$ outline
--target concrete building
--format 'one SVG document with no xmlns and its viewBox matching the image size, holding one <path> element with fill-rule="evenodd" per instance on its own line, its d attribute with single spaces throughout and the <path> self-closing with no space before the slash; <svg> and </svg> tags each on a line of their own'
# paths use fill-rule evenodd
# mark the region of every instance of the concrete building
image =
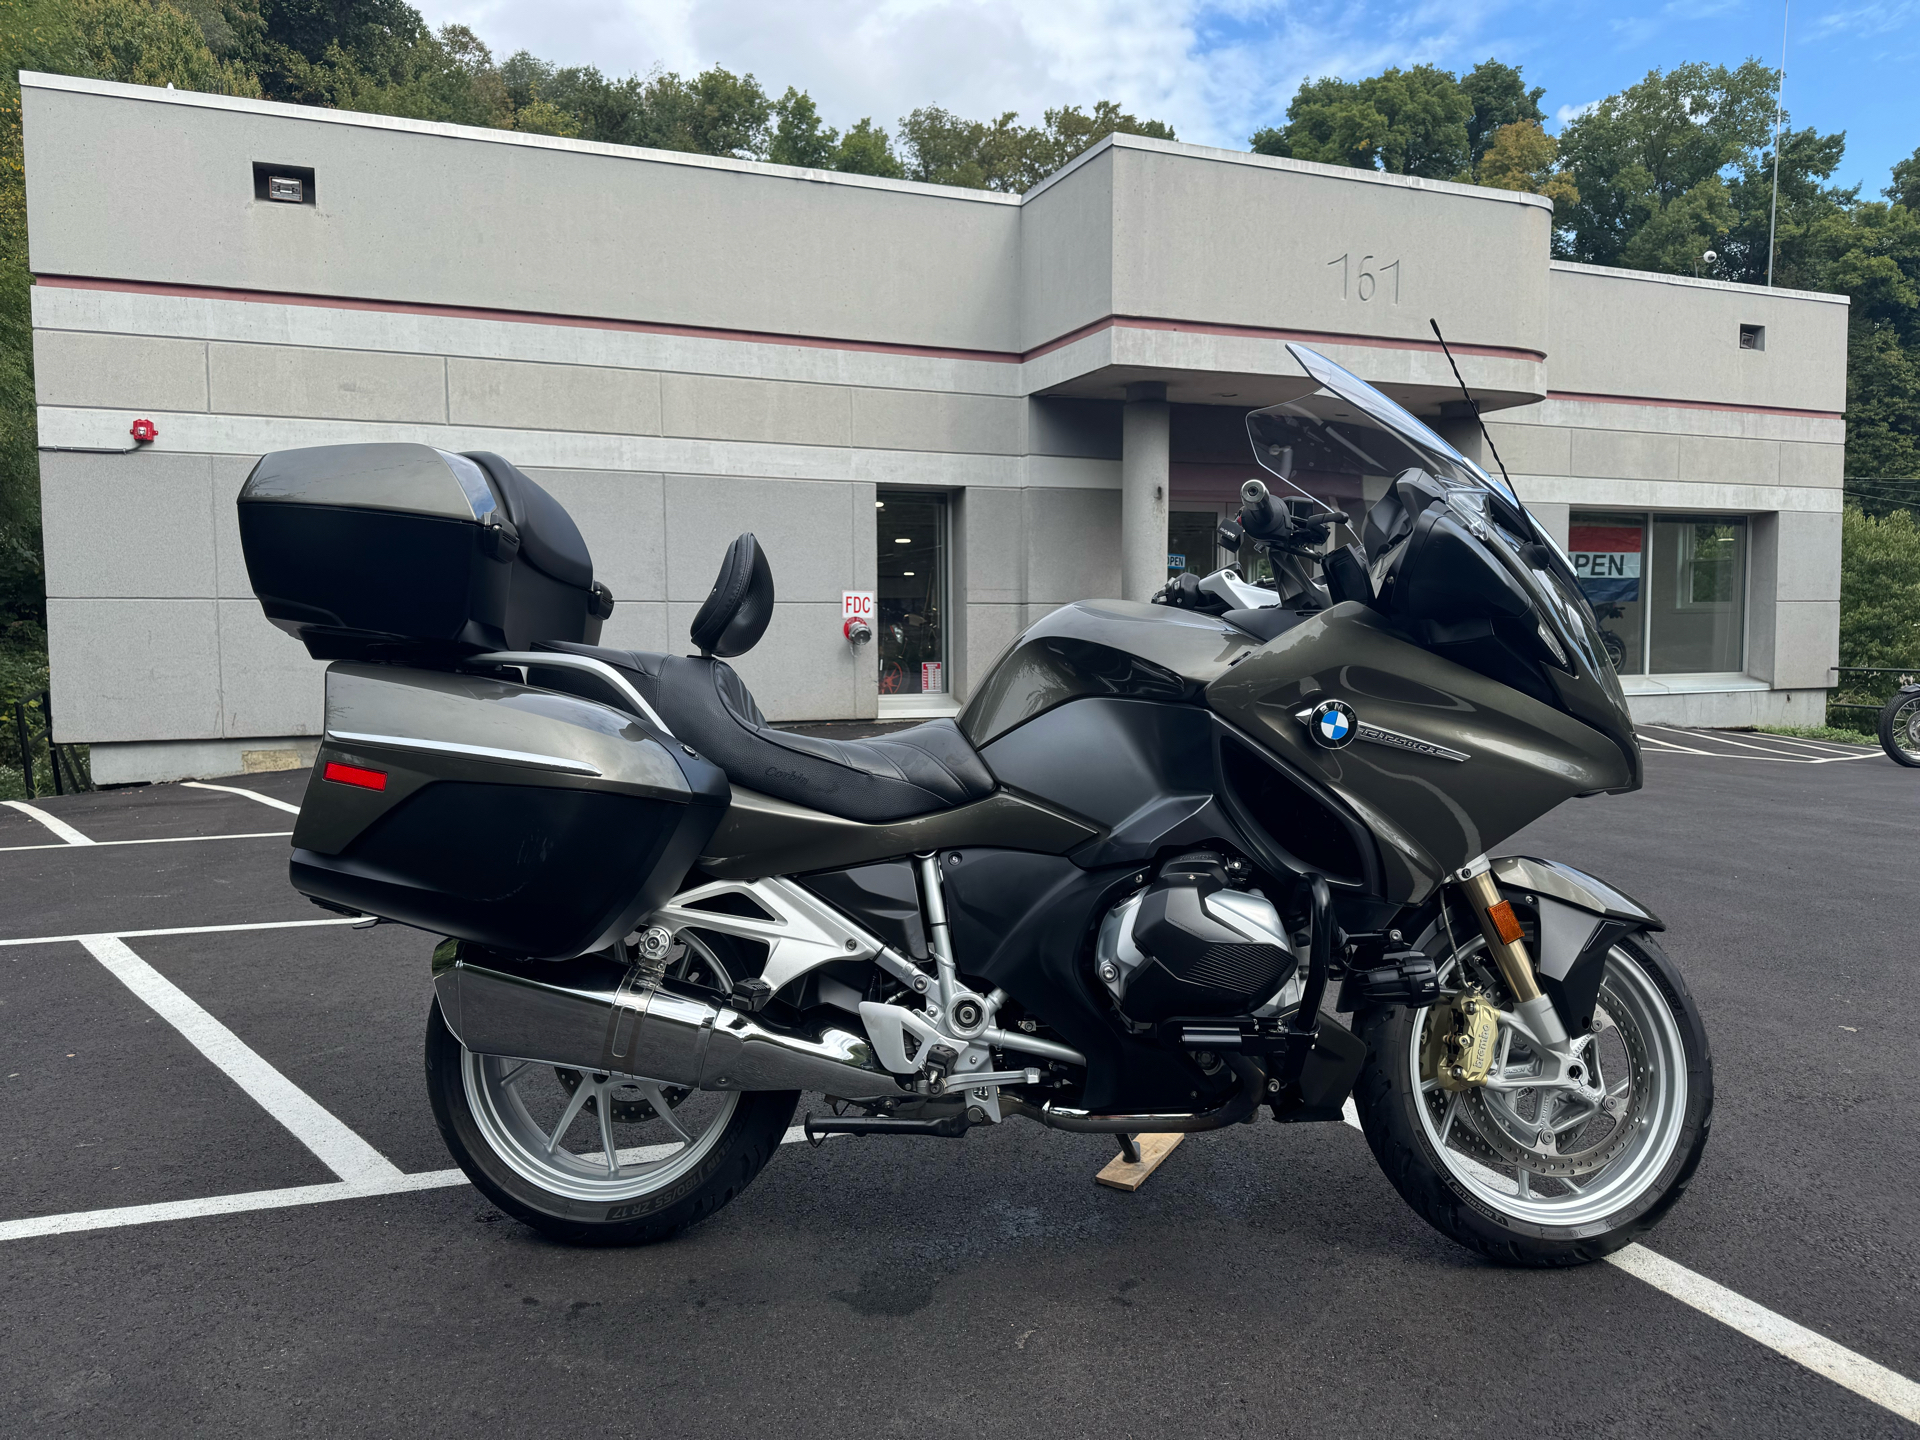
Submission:
<svg viewBox="0 0 1921 1441">
<path fill-rule="evenodd" d="M 1252 470 L 1242 416 L 1309 388 L 1283 342 L 1303 339 L 1394 395 L 1491 467 L 1428 322 L 1439 320 L 1520 494 L 1588 572 L 1638 717 L 1680 723 L 1814 722 L 1836 657 L 1846 323 L 1844 298 L 1553 263 L 1544 198 L 1115 136 L 1021 197 L 32 74 L 22 76 L 54 708 L 59 738 L 90 743 L 101 782 L 221 773 L 310 755 L 321 720 L 320 666 L 259 614 L 238 548 L 233 496 L 266 450 L 353 440 L 404 440 L 505 454 L 549 487 L 577 517 L 618 604 L 605 644 L 678 648 L 729 538 L 753 528 L 768 549 L 781 599 L 770 633 L 738 667 L 774 718 L 852 718 L 950 709 L 1023 625 L 1069 599 L 1152 592 L 1175 566 L 1215 567 L 1209 532 Z M 879 643 L 854 652 L 840 632 L 844 592 L 878 592 Z M 269 198 L 272 176 L 301 180 L 297 201 Z"/>
</svg>

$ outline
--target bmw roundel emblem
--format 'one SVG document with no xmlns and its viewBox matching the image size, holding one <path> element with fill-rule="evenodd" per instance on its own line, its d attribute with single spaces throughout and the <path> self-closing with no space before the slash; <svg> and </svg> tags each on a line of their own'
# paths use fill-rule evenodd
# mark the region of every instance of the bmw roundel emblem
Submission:
<svg viewBox="0 0 1921 1441">
<path fill-rule="evenodd" d="M 1341 700 L 1327 700 L 1315 707 L 1309 719 L 1309 730 L 1315 742 L 1323 748 L 1336 749 L 1345 747 L 1355 739 L 1358 729 L 1358 721 L 1353 708 Z"/>
</svg>

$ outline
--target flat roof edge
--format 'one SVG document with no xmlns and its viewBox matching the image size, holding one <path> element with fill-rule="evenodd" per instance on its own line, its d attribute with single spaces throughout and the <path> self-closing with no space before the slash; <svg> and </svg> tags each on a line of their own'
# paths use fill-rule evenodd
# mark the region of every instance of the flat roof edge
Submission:
<svg viewBox="0 0 1921 1441">
<path fill-rule="evenodd" d="M 171 104 L 325 124 L 337 124 L 620 159 L 638 160 L 833 185 L 894 192 L 997 205 L 1019 206 L 1022 197 L 1007 193 L 780 165 L 768 162 L 719 157 L 368 113 L 48 74 L 22 70 L 18 76 L 21 88 L 66 92 L 147 103 Z"/>
<path fill-rule="evenodd" d="M 1850 296 L 1695 277 L 1690 277 L 1551 259 L 1550 270 L 1624 280 L 1655 283 L 1749 295 L 1812 301 L 1846 306 L 1851 304 Z"/>
<path fill-rule="evenodd" d="M 1293 159 L 1166 140 L 1113 132 L 1023 194 L 1023 201 L 1034 198 L 1108 148 L 1124 148 L 1257 168 L 1291 171 L 1330 179 L 1455 195 L 1467 198 L 1553 210 L 1551 199 L 1528 192 L 1513 191 Z"/>
</svg>

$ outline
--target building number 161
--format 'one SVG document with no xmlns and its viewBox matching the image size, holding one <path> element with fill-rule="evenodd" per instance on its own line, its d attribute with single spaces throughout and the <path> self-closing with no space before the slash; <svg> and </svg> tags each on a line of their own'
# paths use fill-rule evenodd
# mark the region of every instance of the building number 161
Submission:
<svg viewBox="0 0 1921 1441">
<path fill-rule="evenodd" d="M 1388 275 L 1392 271 L 1392 285 L 1391 303 L 1398 304 L 1400 300 L 1400 260 L 1376 266 L 1374 255 L 1363 255 L 1355 268 L 1352 294 L 1364 303 L 1370 301 L 1389 284 Z M 1341 292 L 1344 300 L 1350 297 L 1350 254 L 1344 254 L 1326 263 L 1330 267 L 1341 267 Z"/>
</svg>

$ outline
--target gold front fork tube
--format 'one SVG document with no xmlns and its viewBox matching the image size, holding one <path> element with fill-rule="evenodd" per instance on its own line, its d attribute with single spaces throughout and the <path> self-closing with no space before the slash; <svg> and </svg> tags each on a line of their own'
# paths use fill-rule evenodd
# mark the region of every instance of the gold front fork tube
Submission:
<svg viewBox="0 0 1921 1441">
<path fill-rule="evenodd" d="M 1501 896 L 1485 859 L 1481 858 L 1457 873 L 1455 879 L 1475 910 L 1489 948 L 1517 1004 L 1523 1004 L 1542 996 L 1530 958 L 1522 941 L 1522 931 L 1511 906 Z"/>
</svg>

